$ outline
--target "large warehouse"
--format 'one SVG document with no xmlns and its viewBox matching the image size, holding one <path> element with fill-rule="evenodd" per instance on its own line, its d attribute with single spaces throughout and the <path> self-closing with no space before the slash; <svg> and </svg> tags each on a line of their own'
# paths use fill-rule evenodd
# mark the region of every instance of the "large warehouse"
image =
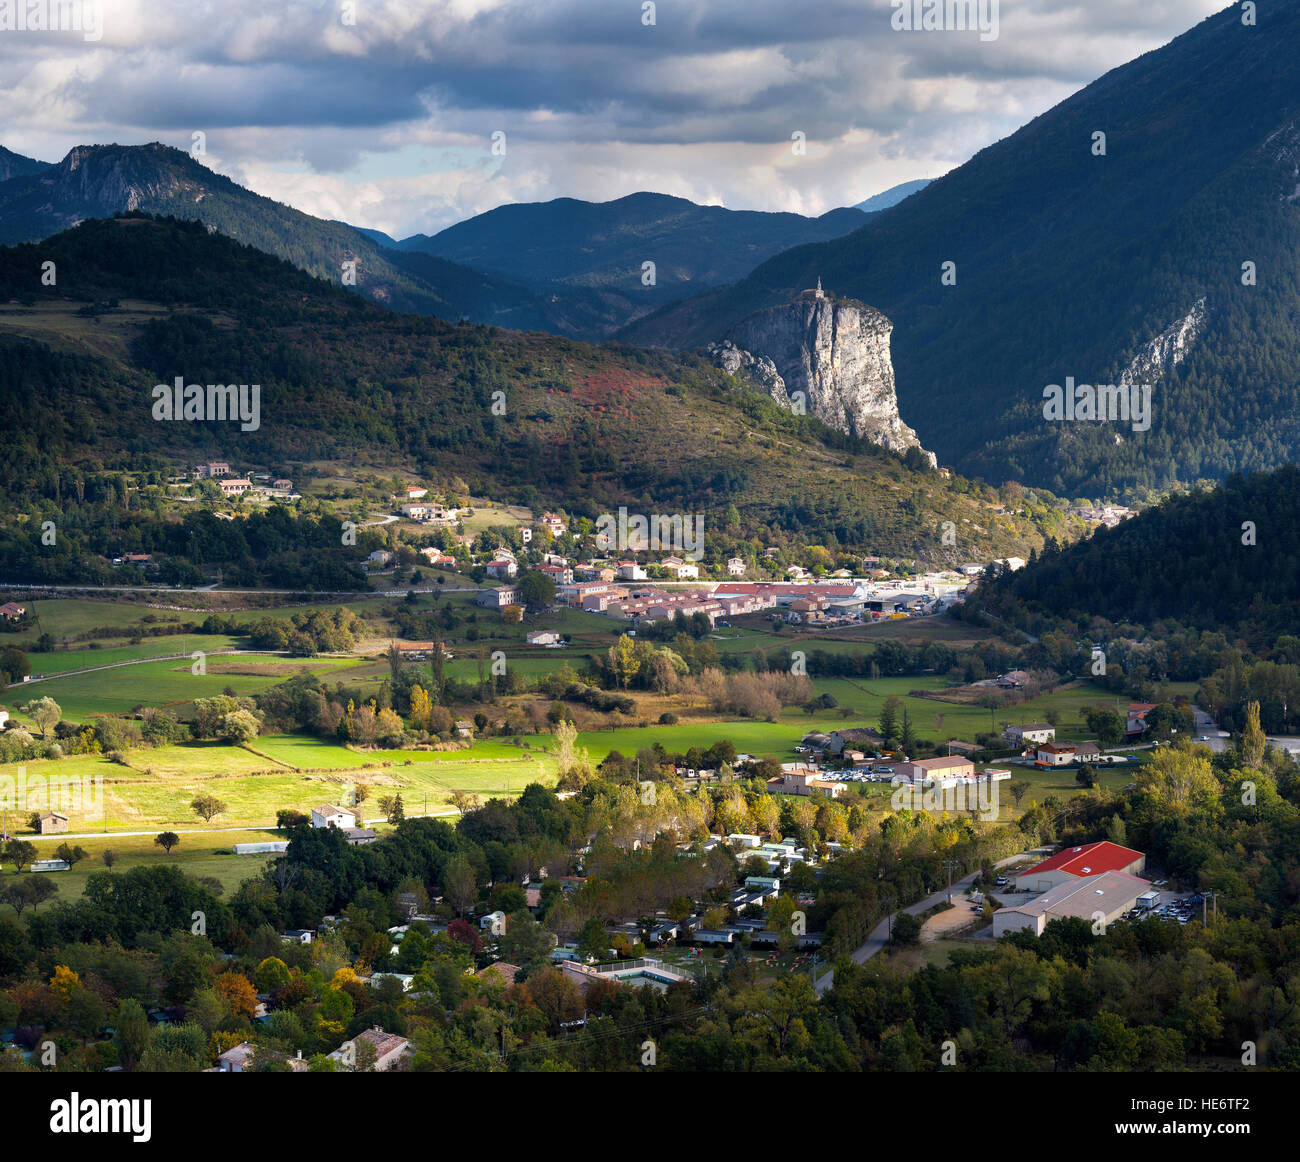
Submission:
<svg viewBox="0 0 1300 1162">
<path fill-rule="evenodd" d="M 1145 857 L 1143 853 L 1106 841 L 1102 841 L 1076 847 L 1068 848 L 1016 876 L 1016 888 L 1020 891 L 1042 892 L 1063 883 L 1108 872 L 1120 872 L 1131 876 L 1140 874 L 1145 869 Z"/>
<path fill-rule="evenodd" d="M 996 910 L 993 917 L 993 934 L 995 938 L 1013 931 L 1028 930 L 1039 936 L 1051 920 L 1075 917 L 1090 921 L 1101 920 L 1106 926 L 1117 920 L 1134 907 L 1139 896 L 1149 890 L 1150 885 L 1144 880 L 1119 872 L 1104 872 L 1080 878 L 1076 877 L 1049 889 L 1033 900 Z"/>
</svg>

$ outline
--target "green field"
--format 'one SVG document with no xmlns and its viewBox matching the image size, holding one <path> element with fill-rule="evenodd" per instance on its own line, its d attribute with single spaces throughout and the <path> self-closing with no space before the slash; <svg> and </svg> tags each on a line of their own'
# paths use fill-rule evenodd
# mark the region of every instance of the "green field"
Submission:
<svg viewBox="0 0 1300 1162">
<path fill-rule="evenodd" d="M 60 889 L 55 901 L 74 902 L 80 898 L 90 874 L 109 872 L 118 874 L 135 867 L 176 865 L 189 875 L 215 877 L 222 885 L 224 898 L 228 898 L 244 880 L 256 877 L 269 861 L 267 856 L 237 856 L 218 852 L 230 852 L 235 843 L 260 842 L 281 838 L 277 833 L 258 831 L 234 831 L 215 835 L 182 835 L 180 844 L 169 855 L 155 843 L 152 836 L 124 836 L 80 839 L 75 841 L 88 855 L 66 872 L 42 873 Z M 40 858 L 49 858 L 61 837 L 33 838 L 40 850 Z M 103 862 L 102 852 L 110 848 L 118 858 L 110 870 Z"/>
<path fill-rule="evenodd" d="M 345 670 L 358 664 L 356 660 L 343 658 L 286 658 L 273 655 L 242 655 L 238 657 L 214 657 L 207 659 L 207 674 L 195 675 L 189 658 L 142 662 L 82 673 L 62 674 L 38 683 L 15 686 L 0 694 L 0 705 L 12 711 L 30 699 L 51 696 L 60 705 L 65 719 L 78 721 L 102 714 L 124 714 L 141 705 L 184 710 L 193 700 L 222 694 L 228 686 L 240 695 L 250 695 L 274 685 L 301 670 L 322 674 Z M 245 674 L 228 672 L 233 668 L 259 665 L 274 666 L 280 674 Z M 109 651 L 85 651 L 89 656 L 101 655 Z"/>
<path fill-rule="evenodd" d="M 0 766 L 0 786 L 14 803 L 9 825 L 16 832 L 24 829 L 29 812 L 59 809 L 70 816 L 70 833 L 204 827 L 189 805 L 201 793 L 214 795 L 227 806 L 208 826 L 274 826 L 277 811 L 285 807 L 303 811 L 340 798 L 357 783 L 369 786 L 373 793 L 361 812 L 367 819 L 377 817 L 379 796 L 401 793 L 409 814 L 443 810 L 451 801 L 452 792 L 459 790 L 486 797 L 517 796 L 530 781 L 553 785 L 556 773 L 554 758 L 544 753 L 534 754 L 503 741 L 486 740 L 470 749 L 441 752 L 403 751 L 356 753 L 336 743 L 296 736 L 270 736 L 243 747 L 211 741 L 129 751 L 126 766 L 99 756 L 80 756 Z M 17 791 L 21 779 L 28 790 L 25 796 Z M 549 744 L 549 736 L 541 736 L 536 743 Z"/>
</svg>

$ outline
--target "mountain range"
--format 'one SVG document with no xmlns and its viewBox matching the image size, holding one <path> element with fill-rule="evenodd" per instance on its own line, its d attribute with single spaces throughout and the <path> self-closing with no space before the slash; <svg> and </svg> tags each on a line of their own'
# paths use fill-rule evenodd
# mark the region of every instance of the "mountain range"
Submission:
<svg viewBox="0 0 1300 1162">
<path fill-rule="evenodd" d="M 938 560 L 1020 554 L 1071 531 L 1071 522 L 1050 497 L 1028 498 L 1017 513 L 1004 512 L 996 492 L 919 467 L 868 442 L 783 410 L 767 396 L 693 356 L 607 346 L 392 312 L 195 222 L 136 213 L 89 221 L 37 243 L 0 248 L 0 399 L 8 434 L 0 449 L 12 550 L 45 580 L 61 576 L 38 562 L 40 545 L 20 527 L 33 510 L 57 511 L 77 480 L 88 504 L 128 496 L 119 471 L 149 472 L 160 485 L 178 468 L 215 456 L 294 477 L 406 473 L 463 494 L 555 507 L 590 518 L 625 503 L 637 511 L 708 513 L 706 533 L 763 546 L 788 540 L 823 544 L 832 553 L 870 551 Z M 259 385 L 260 419 L 253 429 L 222 421 L 166 422 L 153 415 L 153 387 L 183 383 Z M 120 521 L 148 520 L 153 500 L 142 495 Z M 39 275 L 44 262 L 54 262 L 58 283 L 46 286 Z M 956 544 L 940 538 L 944 520 L 960 529 Z"/>
<path fill-rule="evenodd" d="M 368 298 L 396 310 L 598 340 L 657 306 L 695 290 L 734 281 L 765 259 L 792 245 L 846 234 L 869 218 L 857 209 L 838 209 L 820 217 L 729 210 L 656 194 L 637 194 L 605 204 L 559 199 L 549 203 L 500 207 L 429 237 L 420 234 L 397 242 L 381 232 L 316 218 L 244 188 L 181 151 L 156 143 L 144 146 L 99 145 L 77 147 L 53 166 L 6 151 L 0 154 L 0 243 L 36 241 L 82 221 L 134 210 L 199 220 L 222 233 L 284 259 L 317 276 L 342 282 L 347 263 L 355 263 L 355 287 Z M 643 285 L 643 262 L 655 263 L 654 283 Z"/>
<path fill-rule="evenodd" d="M 1261 4 L 1258 26 L 1245 24 L 1236 6 L 1212 17 L 1167 45 L 1116 69 L 841 239 L 795 247 L 763 263 L 736 283 L 660 309 L 620 333 L 627 342 L 692 349 L 718 339 L 752 313 L 785 301 L 820 278 L 828 292 L 867 302 L 891 319 L 899 409 L 939 458 L 967 475 L 1032 482 L 1069 495 L 1133 492 L 1278 465 L 1300 457 L 1300 426 L 1295 397 L 1300 367 L 1300 68 L 1293 47 L 1300 35 L 1300 4 Z M 1150 383 L 1153 421 L 1147 432 L 1124 423 L 1059 422 L 1044 418 L 1044 391 L 1071 378 L 1078 384 Z"/>
<path fill-rule="evenodd" d="M 390 309 L 585 339 L 697 352 L 724 339 L 757 313 L 790 302 L 819 280 L 833 298 L 861 302 L 889 324 L 898 411 L 926 448 L 967 477 L 1028 483 L 1060 494 L 1146 498 L 1167 488 L 1300 460 L 1300 326 L 1300 65 L 1290 47 L 1300 35 L 1300 5 L 1277 3 L 1253 26 L 1231 8 L 1101 78 L 936 181 L 907 183 L 861 204 L 881 210 L 840 209 L 817 218 L 727 210 L 648 192 L 600 204 L 567 199 L 500 207 L 435 234 L 401 239 L 313 217 L 244 189 L 183 152 L 161 146 L 79 146 L 54 166 L 0 151 L 0 242 L 37 241 L 85 219 L 134 209 L 191 219 L 337 283 L 353 263 L 357 291 Z M 1114 385 L 1148 395 L 1150 424 L 1129 418 L 1062 420 L 1045 407 L 1044 394 L 1067 385 Z"/>
<path fill-rule="evenodd" d="M 562 197 L 548 202 L 505 205 L 453 225 L 433 236 L 415 235 L 393 244 L 397 249 L 429 254 L 535 287 L 583 287 L 620 293 L 637 302 L 656 306 L 702 289 L 736 281 L 762 261 L 792 246 L 837 238 L 861 226 L 868 218 L 858 209 L 836 209 L 814 219 L 796 214 L 730 210 L 657 193 L 641 192 L 601 204 Z M 654 285 L 644 285 L 643 263 L 654 262 Z"/>
</svg>

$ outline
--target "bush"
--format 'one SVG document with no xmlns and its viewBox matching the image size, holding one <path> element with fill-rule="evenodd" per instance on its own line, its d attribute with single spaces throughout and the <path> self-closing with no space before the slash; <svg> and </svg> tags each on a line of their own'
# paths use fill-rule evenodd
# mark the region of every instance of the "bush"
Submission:
<svg viewBox="0 0 1300 1162">
<path fill-rule="evenodd" d="M 677 714 L 670 712 L 664 712 L 658 719 L 659 725 L 676 725 L 679 720 Z"/>
</svg>

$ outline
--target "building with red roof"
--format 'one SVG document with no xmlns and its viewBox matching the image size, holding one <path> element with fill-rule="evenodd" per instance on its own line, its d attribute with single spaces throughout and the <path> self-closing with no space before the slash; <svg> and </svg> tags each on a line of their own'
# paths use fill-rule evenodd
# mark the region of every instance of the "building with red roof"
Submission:
<svg viewBox="0 0 1300 1162">
<path fill-rule="evenodd" d="M 1105 840 L 1085 845 L 1067 848 L 1016 876 L 1016 889 L 1042 892 L 1060 884 L 1107 872 L 1116 872 L 1132 876 L 1138 876 L 1145 868 L 1145 854 Z"/>
</svg>

